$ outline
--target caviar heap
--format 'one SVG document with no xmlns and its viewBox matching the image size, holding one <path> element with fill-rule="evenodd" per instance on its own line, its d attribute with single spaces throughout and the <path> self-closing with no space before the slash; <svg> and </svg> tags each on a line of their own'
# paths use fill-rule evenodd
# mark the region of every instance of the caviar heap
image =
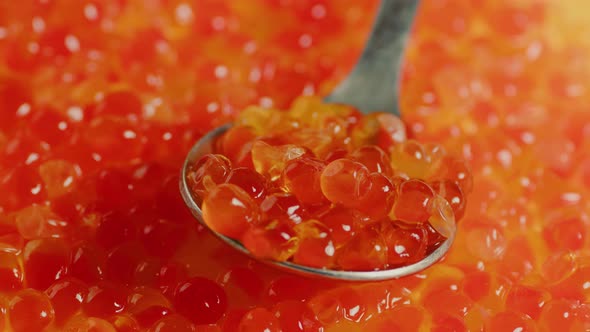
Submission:
<svg viewBox="0 0 590 332">
<path fill-rule="evenodd" d="M 291 262 L 312 267 L 345 270 L 380 270 L 412 264 L 424 258 L 456 231 L 456 222 L 463 215 L 467 196 L 472 187 L 471 174 L 465 162 L 447 155 L 442 147 L 436 144 L 423 145 L 406 137 L 406 127 L 399 118 L 389 113 L 376 112 L 365 116 L 350 106 L 322 103 L 318 97 L 299 97 L 287 112 L 255 106 L 247 107 L 237 118 L 234 126 L 215 140 L 213 152 L 203 156 L 188 168 L 187 182 L 196 201 L 201 204 L 204 221 L 213 230 L 241 242 L 253 254 L 259 258 Z"/>
<path fill-rule="evenodd" d="M 283 273 L 247 258 L 225 245 L 191 217 L 178 192 L 178 172 L 190 147 L 207 131 L 224 123 L 237 122 L 248 105 L 286 110 L 299 95 L 325 96 L 344 77 L 358 58 L 378 6 L 378 0 L 40 0 L 18 1 L 0 0 L 0 331 L 301 332 L 586 331 L 590 329 L 590 116 L 590 2 L 583 0 L 423 0 L 407 49 L 400 95 L 401 111 L 409 139 L 444 146 L 450 156 L 461 156 L 471 169 L 474 184 L 447 258 L 416 275 L 377 283 L 342 283 L 308 279 Z M 248 198 L 257 196 L 256 178 L 234 171 L 232 185 L 251 183 Z M 235 169 L 253 167 L 234 162 L 241 151 L 228 149 L 224 151 Z M 252 139 L 248 132 L 232 131 L 236 142 Z M 349 236 L 344 229 L 332 235 L 335 244 Z M 347 218 L 345 211 L 333 211 L 332 220 Z M 314 248 L 321 240 L 298 244 Z M 311 171 L 317 163 L 296 166 Z M 294 192 L 314 189 L 292 186 Z M 319 198 L 308 194 L 302 200 Z"/>
</svg>

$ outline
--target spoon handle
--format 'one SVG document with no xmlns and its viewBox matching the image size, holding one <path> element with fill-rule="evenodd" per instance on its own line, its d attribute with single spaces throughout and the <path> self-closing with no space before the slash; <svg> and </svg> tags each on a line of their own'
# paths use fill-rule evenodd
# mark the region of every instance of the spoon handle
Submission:
<svg viewBox="0 0 590 332">
<path fill-rule="evenodd" d="M 407 37 L 413 21 L 419 0 L 382 0 L 372 32 L 364 50 L 355 67 L 345 80 L 337 86 L 331 94 L 324 99 L 329 102 L 353 105 L 365 113 L 373 111 L 385 111 L 400 116 L 398 97 L 401 64 Z"/>
</svg>

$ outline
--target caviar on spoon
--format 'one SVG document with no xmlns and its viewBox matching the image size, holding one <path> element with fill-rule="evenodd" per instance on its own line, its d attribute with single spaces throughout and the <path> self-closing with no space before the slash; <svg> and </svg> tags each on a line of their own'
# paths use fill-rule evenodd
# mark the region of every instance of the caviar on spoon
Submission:
<svg viewBox="0 0 590 332">
<path fill-rule="evenodd" d="M 288 112 L 274 111 L 254 107 L 244 110 L 234 124 L 213 129 L 195 144 L 187 156 L 181 172 L 180 189 L 183 199 L 195 217 L 222 240 L 234 248 L 256 259 L 294 273 L 326 278 L 348 280 L 381 280 L 403 277 L 420 271 L 433 264 L 445 255 L 454 240 L 456 219 L 460 218 L 470 186 L 470 175 L 464 163 L 447 156 L 439 146 L 425 146 L 406 138 L 404 125 L 399 119 L 398 97 L 399 69 L 406 39 L 418 4 L 417 0 L 383 0 L 371 35 L 359 61 L 349 76 L 322 102 L 312 97 L 300 97 Z"/>
</svg>

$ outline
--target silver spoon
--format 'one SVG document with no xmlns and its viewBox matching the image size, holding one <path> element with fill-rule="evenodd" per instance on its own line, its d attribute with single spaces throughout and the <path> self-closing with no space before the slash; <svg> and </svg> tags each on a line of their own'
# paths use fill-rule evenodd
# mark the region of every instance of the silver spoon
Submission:
<svg viewBox="0 0 590 332">
<path fill-rule="evenodd" d="M 370 37 L 358 63 L 349 75 L 324 101 L 352 105 L 365 113 L 377 110 L 384 110 L 399 116 L 398 98 L 399 72 L 405 44 L 418 4 L 418 0 L 382 0 L 378 14 Z M 354 281 L 374 281 L 398 278 L 414 274 L 430 266 L 442 258 L 448 251 L 454 239 L 454 234 L 445 240 L 437 249 L 420 261 L 410 265 L 380 271 L 353 271 L 333 270 L 309 267 L 289 262 L 280 262 L 260 259 L 254 256 L 239 242 L 216 232 L 211 230 L 220 239 L 235 249 L 255 259 L 283 270 L 301 275 L 324 278 Z M 185 160 L 180 174 L 180 192 L 186 204 L 195 218 L 203 225 L 208 228 L 202 217 L 202 212 L 192 195 L 186 180 L 189 167 L 205 154 L 212 153 L 214 139 L 223 134 L 231 125 L 216 128 L 205 135 L 192 147 Z"/>
</svg>

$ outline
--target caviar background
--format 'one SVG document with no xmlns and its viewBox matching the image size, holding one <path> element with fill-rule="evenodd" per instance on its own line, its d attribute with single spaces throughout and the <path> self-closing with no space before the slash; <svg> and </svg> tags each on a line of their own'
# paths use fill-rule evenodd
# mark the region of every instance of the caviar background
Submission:
<svg viewBox="0 0 590 332">
<path fill-rule="evenodd" d="M 0 1 L 0 329 L 23 331 L 56 330 L 69 331 L 195 331 L 590 331 L 590 229 L 588 198 L 590 194 L 590 40 L 590 5 L 582 0 L 486 0 L 424 0 L 408 50 L 401 97 L 403 117 L 416 139 L 439 142 L 468 160 L 476 180 L 455 246 L 445 261 L 419 274 L 402 280 L 363 284 L 346 284 L 309 280 L 271 270 L 230 251 L 194 222 L 182 204 L 177 189 L 177 173 L 186 150 L 208 129 L 230 120 L 247 104 L 284 107 L 299 94 L 326 94 L 352 67 L 366 38 L 378 2 L 372 0 L 134 1 L 124 0 L 102 1 Z"/>
</svg>

